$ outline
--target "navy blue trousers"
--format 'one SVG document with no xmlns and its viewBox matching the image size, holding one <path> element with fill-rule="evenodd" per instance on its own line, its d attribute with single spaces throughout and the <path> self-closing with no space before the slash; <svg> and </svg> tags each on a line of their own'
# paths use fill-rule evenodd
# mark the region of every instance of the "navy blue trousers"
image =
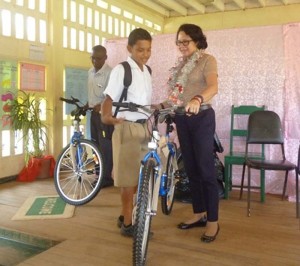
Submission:
<svg viewBox="0 0 300 266">
<path fill-rule="evenodd" d="M 211 108 L 200 112 L 196 115 L 186 116 L 188 115 L 176 115 L 175 119 L 178 136 L 184 164 L 186 172 L 189 177 L 192 201 L 193 211 L 195 213 L 207 212 L 207 219 L 211 222 L 218 221 L 219 197 L 217 179 L 215 175 L 214 160 L 213 154 L 214 144 L 215 120 L 215 111 Z"/>
<path fill-rule="evenodd" d="M 104 162 L 104 170 L 103 174 L 104 182 L 107 181 L 111 180 L 111 174 L 113 166 L 112 151 L 112 143 L 111 139 L 108 139 L 104 137 L 102 132 L 103 130 L 103 124 L 101 120 L 101 115 L 97 112 L 92 111 L 91 118 L 91 138 L 95 143 L 102 153 Z"/>
</svg>

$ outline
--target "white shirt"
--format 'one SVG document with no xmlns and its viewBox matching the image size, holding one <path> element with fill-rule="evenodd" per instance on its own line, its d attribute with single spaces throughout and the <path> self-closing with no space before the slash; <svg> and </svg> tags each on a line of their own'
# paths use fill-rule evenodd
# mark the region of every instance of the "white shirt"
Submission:
<svg viewBox="0 0 300 266">
<path fill-rule="evenodd" d="M 93 107 L 97 104 L 102 103 L 103 99 L 104 100 L 105 96 L 103 93 L 108 83 L 109 78 L 112 68 L 105 63 L 102 67 L 101 69 L 96 72 L 94 67 L 89 70 L 88 73 L 88 101 L 89 107 Z"/>
<path fill-rule="evenodd" d="M 134 60 L 129 57 L 128 56 L 127 60 L 131 68 L 132 74 L 132 82 L 128 89 L 127 96 L 127 100 L 122 102 L 132 102 L 141 105 L 147 105 L 149 108 L 151 104 L 152 92 L 152 78 L 150 73 L 145 65 L 143 67 L 143 72 L 139 67 Z M 112 70 L 110 77 L 109 82 L 104 92 L 105 95 L 109 95 L 114 102 L 119 102 L 122 93 L 124 88 L 123 84 L 125 71 L 123 65 L 119 64 Z M 122 109 L 121 107 L 116 117 L 122 117 L 130 121 L 135 121 L 139 119 L 146 119 L 149 117 L 142 110 L 138 110 L 142 112 L 142 113 L 126 111 L 121 111 Z M 113 108 L 113 114 L 115 109 Z"/>
</svg>

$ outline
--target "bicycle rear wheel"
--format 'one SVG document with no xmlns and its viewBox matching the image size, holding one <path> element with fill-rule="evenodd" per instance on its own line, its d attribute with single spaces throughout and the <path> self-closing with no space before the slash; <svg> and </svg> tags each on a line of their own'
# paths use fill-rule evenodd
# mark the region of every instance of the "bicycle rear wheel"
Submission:
<svg viewBox="0 0 300 266">
<path fill-rule="evenodd" d="M 54 173 L 54 182 L 57 192 L 62 199 L 69 204 L 74 205 L 82 205 L 87 203 L 93 199 L 97 195 L 100 190 L 103 177 L 103 156 L 96 146 L 92 141 L 83 139 L 75 145 L 67 145 L 58 157 Z"/>
<path fill-rule="evenodd" d="M 162 211 L 165 215 L 169 215 L 171 212 L 173 207 L 175 190 L 176 180 L 176 171 L 178 171 L 177 166 L 176 157 L 176 153 L 173 153 L 169 152 L 167 163 L 166 171 L 167 177 L 165 181 L 164 186 L 165 195 L 161 195 L 161 203 Z"/>
<path fill-rule="evenodd" d="M 148 245 L 152 217 L 151 212 L 151 205 L 153 193 L 154 179 L 154 168 L 155 164 L 153 159 L 148 159 L 145 163 L 143 167 L 141 179 L 139 184 L 139 188 L 136 209 L 134 226 L 133 249 L 133 265 L 140 266 L 145 265 Z"/>
</svg>

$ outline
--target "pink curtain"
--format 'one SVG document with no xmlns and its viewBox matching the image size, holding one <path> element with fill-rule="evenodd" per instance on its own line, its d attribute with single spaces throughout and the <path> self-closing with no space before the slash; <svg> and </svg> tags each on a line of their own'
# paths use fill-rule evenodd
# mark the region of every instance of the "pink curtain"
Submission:
<svg viewBox="0 0 300 266">
<path fill-rule="evenodd" d="M 207 52 L 215 56 L 218 62 L 219 82 L 219 92 L 214 101 L 214 108 L 216 112 L 217 132 L 225 151 L 219 156 L 223 159 L 229 148 L 230 112 L 231 105 L 266 105 L 268 110 L 274 110 L 281 118 L 285 129 L 286 143 L 286 154 L 288 159 L 296 164 L 297 158 L 297 151 L 300 135 L 299 109 L 300 101 L 300 24 L 289 24 L 284 26 L 271 26 L 211 31 L 205 32 L 208 43 Z M 152 55 L 149 61 L 153 74 L 153 102 L 159 102 L 165 99 L 167 95 L 167 89 L 166 82 L 169 75 L 168 71 L 173 65 L 178 54 L 175 44 L 175 34 L 166 34 L 153 37 L 152 50 Z M 108 63 L 113 66 L 126 59 L 128 54 L 126 49 L 127 39 L 118 40 L 108 40 L 106 44 L 108 52 Z M 281 195 L 283 186 L 283 173 L 266 172 L 266 192 Z M 295 194 L 294 183 L 294 173 L 290 173 L 288 192 L 290 200 L 294 200 Z M 240 183 L 241 167 L 234 167 L 234 183 Z M 266 152 L 272 156 L 276 155 L 277 151 L 266 148 Z M 253 181 L 259 185 L 259 177 L 258 172 Z M 240 145 L 239 149 L 244 150 L 244 145 Z M 246 121 L 240 121 L 241 125 Z"/>
</svg>

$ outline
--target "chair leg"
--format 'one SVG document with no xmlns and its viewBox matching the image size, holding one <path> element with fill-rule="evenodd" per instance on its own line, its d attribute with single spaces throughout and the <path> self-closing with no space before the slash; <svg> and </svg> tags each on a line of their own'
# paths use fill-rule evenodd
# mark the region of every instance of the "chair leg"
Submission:
<svg viewBox="0 0 300 266">
<path fill-rule="evenodd" d="M 242 198 L 244 186 L 244 184 L 245 170 L 246 166 L 244 162 L 243 166 L 242 175 L 241 186 L 240 191 L 240 195 L 239 199 L 241 200 Z"/>
<path fill-rule="evenodd" d="M 231 163 L 229 166 L 229 173 L 228 177 L 229 185 L 229 191 L 232 191 L 232 175 L 233 177 L 232 172 L 232 167 L 233 167 Z"/>
<path fill-rule="evenodd" d="M 300 218 L 299 215 L 300 215 L 299 196 L 299 178 L 300 172 L 297 171 L 297 168 L 296 171 L 296 217 L 299 218 Z M 300 223 L 300 220 L 299 221 Z M 300 224 L 299 225 L 300 227 Z"/>
<path fill-rule="evenodd" d="M 248 169 L 248 188 L 247 203 L 247 216 L 250 217 L 250 192 L 251 180 L 250 167 L 248 166 L 247 165 Z"/>
<path fill-rule="evenodd" d="M 284 184 L 283 188 L 282 199 L 283 201 L 286 193 L 287 182 L 288 178 L 288 171 L 286 171 Z"/>
<path fill-rule="evenodd" d="M 224 199 L 228 199 L 229 195 L 229 167 L 227 163 L 225 163 L 225 168 L 224 170 L 225 174 L 224 172 L 225 176 L 224 175 L 225 182 L 225 186 Z"/>
<path fill-rule="evenodd" d="M 265 170 L 263 169 L 260 170 L 261 180 L 261 202 L 265 202 Z"/>
</svg>

